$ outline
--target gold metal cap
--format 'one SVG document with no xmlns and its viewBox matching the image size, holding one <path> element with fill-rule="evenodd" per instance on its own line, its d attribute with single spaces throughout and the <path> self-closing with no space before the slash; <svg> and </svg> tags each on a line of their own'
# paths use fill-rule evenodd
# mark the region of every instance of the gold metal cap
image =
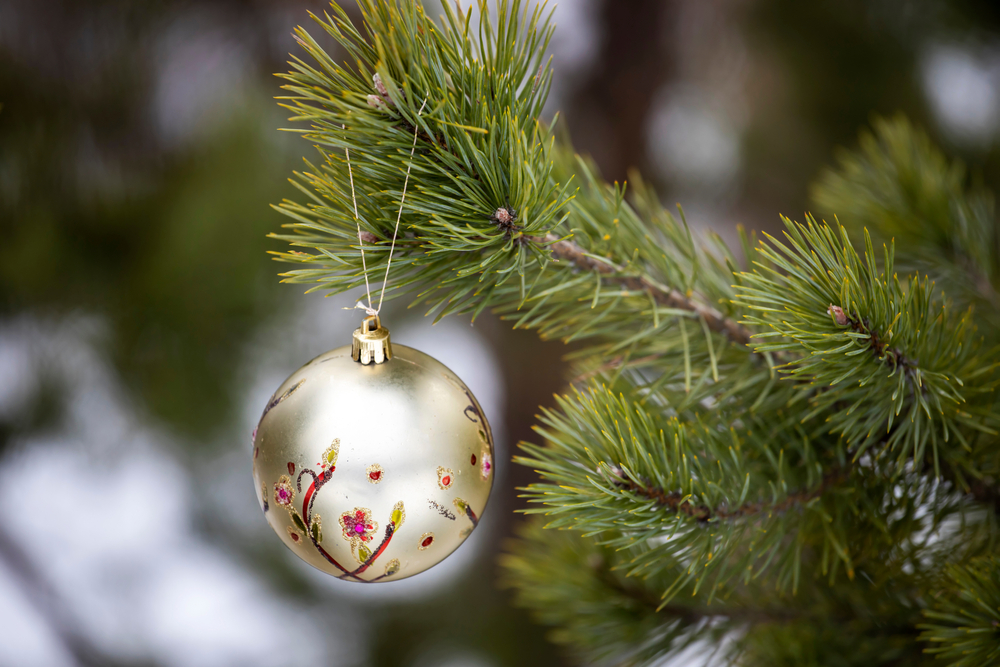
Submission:
<svg viewBox="0 0 1000 667">
<path fill-rule="evenodd" d="M 371 363 L 379 364 L 392 358 L 392 352 L 389 331 L 381 326 L 378 314 L 364 318 L 362 326 L 353 332 L 352 353 L 352 358 L 364 365 Z"/>
</svg>

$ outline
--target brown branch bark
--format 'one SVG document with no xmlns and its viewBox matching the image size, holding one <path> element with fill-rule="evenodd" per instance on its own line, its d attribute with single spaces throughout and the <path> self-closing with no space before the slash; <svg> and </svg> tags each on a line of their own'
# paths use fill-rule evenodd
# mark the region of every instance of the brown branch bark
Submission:
<svg viewBox="0 0 1000 667">
<path fill-rule="evenodd" d="M 821 496 L 827 489 L 846 478 L 848 472 L 841 467 L 826 473 L 817 487 L 811 490 L 804 489 L 791 493 L 783 500 L 773 505 L 762 501 L 749 502 L 734 508 L 722 506 L 713 508 L 685 499 L 686 495 L 678 491 L 667 491 L 656 486 L 641 484 L 622 476 L 616 485 L 620 488 L 651 500 L 673 512 L 681 513 L 700 522 L 707 522 L 714 519 L 721 520 L 728 520 L 747 517 L 764 512 L 783 512 L 797 505 L 801 505 Z"/>
<path fill-rule="evenodd" d="M 658 304 L 666 307 L 693 312 L 703 319 L 711 330 L 725 335 L 735 343 L 745 345 L 750 343 L 751 332 L 745 327 L 733 320 L 726 317 L 719 311 L 696 301 L 675 289 L 660 285 L 644 277 L 621 275 L 625 269 L 609 261 L 598 259 L 587 254 L 583 248 L 574 242 L 560 239 L 557 235 L 550 233 L 544 237 L 526 236 L 528 240 L 540 245 L 547 245 L 557 260 L 570 262 L 585 270 L 596 271 L 604 276 L 610 282 L 622 285 L 631 290 L 648 292 Z"/>
</svg>

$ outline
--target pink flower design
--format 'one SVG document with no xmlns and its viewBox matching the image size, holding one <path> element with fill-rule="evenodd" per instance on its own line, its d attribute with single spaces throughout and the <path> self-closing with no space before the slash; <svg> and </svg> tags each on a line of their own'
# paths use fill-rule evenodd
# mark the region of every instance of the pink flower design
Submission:
<svg viewBox="0 0 1000 667">
<path fill-rule="evenodd" d="M 340 522 L 343 532 L 343 536 L 345 540 L 352 541 L 359 540 L 363 542 L 369 542 L 377 529 L 378 524 L 371 519 L 371 511 L 366 508 L 356 508 L 352 511 L 346 512 L 340 516 Z"/>
<path fill-rule="evenodd" d="M 274 500 L 276 504 L 287 508 L 291 506 L 295 496 L 295 492 L 288 476 L 282 475 L 274 486 Z"/>
</svg>

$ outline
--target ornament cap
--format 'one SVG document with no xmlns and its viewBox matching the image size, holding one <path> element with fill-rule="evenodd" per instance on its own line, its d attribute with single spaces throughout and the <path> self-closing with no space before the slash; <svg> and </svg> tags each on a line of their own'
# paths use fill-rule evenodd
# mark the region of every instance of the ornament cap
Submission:
<svg viewBox="0 0 1000 667">
<path fill-rule="evenodd" d="M 353 332 L 352 353 L 352 358 L 364 365 L 372 363 L 379 364 L 392 358 L 392 352 L 389 331 L 381 326 L 379 315 L 371 315 L 364 319 L 361 326 Z"/>
</svg>

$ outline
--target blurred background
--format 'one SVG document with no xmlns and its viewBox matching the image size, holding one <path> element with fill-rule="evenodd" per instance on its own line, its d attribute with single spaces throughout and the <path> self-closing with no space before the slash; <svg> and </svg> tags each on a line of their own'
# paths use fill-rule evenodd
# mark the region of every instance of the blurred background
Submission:
<svg viewBox="0 0 1000 667">
<path fill-rule="evenodd" d="M 433 327 L 416 312 L 393 308 L 393 338 L 438 357 L 469 383 L 495 426 L 499 464 L 493 498 L 479 530 L 455 555 L 425 575 L 388 586 L 361 587 L 316 573 L 281 546 L 260 515 L 250 476 L 250 433 L 268 396 L 288 374 L 308 359 L 346 342 L 359 317 L 342 309 L 354 299 L 303 295 L 301 287 L 279 286 L 265 235 L 283 222 L 267 205 L 295 195 L 286 178 L 313 149 L 293 134 L 276 131 L 287 123 L 274 100 L 288 52 L 298 52 L 289 32 L 326 4 L 309 0 L 0 0 L 0 665 L 216 666 L 343 665 L 482 667 L 572 664 L 498 585 L 495 559 L 519 519 L 516 487 L 530 482 L 531 472 L 507 463 L 518 441 L 530 438 L 534 415 L 565 383 L 564 348 L 484 315 L 475 324 L 453 317 Z M 799 219 L 808 207 L 808 184 L 841 146 L 850 146 L 873 114 L 905 113 L 969 165 L 974 179 L 1000 186 L 1000 4 L 982 0 L 564 0 L 555 7 L 555 84 L 547 113 L 560 110 L 579 151 L 592 154 L 608 179 L 622 181 L 633 166 L 658 186 L 666 204 L 683 203 L 689 221 L 732 238 L 734 226 L 774 230 L 780 212 Z"/>
</svg>

